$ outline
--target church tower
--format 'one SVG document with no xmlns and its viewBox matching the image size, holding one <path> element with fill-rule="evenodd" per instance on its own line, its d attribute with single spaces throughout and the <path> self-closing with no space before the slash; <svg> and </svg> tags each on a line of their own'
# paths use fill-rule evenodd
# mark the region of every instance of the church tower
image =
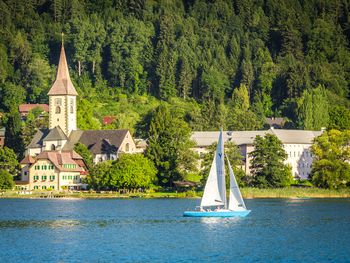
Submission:
<svg viewBox="0 0 350 263">
<path fill-rule="evenodd" d="M 60 127 L 66 135 L 68 137 L 72 130 L 77 130 L 76 98 L 78 94 L 74 87 L 69 75 L 68 66 L 65 53 L 63 40 L 62 38 L 62 43 L 56 79 L 49 92 L 48 91 L 49 101 L 49 129 L 52 129 L 59 125 Z"/>
</svg>

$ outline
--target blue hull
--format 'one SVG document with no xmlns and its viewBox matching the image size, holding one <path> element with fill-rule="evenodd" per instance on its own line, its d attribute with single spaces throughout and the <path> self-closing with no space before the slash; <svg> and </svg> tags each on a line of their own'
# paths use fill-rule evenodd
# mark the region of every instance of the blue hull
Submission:
<svg viewBox="0 0 350 263">
<path fill-rule="evenodd" d="M 245 211 L 185 211 L 183 215 L 185 217 L 225 217 L 223 218 L 232 217 L 243 217 L 247 216 L 250 212 L 252 210 L 247 210 Z"/>
</svg>

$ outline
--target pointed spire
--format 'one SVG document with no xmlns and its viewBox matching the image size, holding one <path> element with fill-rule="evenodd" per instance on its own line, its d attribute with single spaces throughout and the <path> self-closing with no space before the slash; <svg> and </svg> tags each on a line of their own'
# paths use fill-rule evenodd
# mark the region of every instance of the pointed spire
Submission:
<svg viewBox="0 0 350 263">
<path fill-rule="evenodd" d="M 62 31 L 62 43 L 60 57 L 57 72 L 56 79 L 49 92 L 48 91 L 48 95 L 73 95 L 77 96 L 78 95 L 70 78 L 69 73 L 68 66 L 65 53 L 64 46 L 64 34 Z"/>
</svg>

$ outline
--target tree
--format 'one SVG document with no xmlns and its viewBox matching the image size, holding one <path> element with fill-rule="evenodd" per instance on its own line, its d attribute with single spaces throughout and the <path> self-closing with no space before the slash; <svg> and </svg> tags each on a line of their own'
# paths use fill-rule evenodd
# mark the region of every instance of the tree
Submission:
<svg viewBox="0 0 350 263">
<path fill-rule="evenodd" d="M 76 151 L 83 159 L 86 166 L 89 171 L 93 168 L 93 157 L 91 153 L 85 145 L 81 143 L 76 143 L 74 147 L 74 151 Z"/>
<path fill-rule="evenodd" d="M 314 155 L 314 161 L 313 161 L 311 174 L 312 182 L 318 187 L 334 189 L 342 188 L 348 186 L 350 182 L 350 147 L 349 149 L 350 141 L 350 131 L 348 130 L 342 132 L 337 130 L 331 130 L 324 133 L 320 136 L 316 138 L 314 143 L 312 146 L 312 152 Z"/>
<path fill-rule="evenodd" d="M 323 127 L 327 127 L 329 122 L 328 103 L 325 89 L 321 86 L 317 87 L 317 88 L 310 91 L 305 90 L 302 97 L 299 101 L 299 126 L 305 129 L 310 130 L 319 130 Z"/>
<path fill-rule="evenodd" d="M 105 161 L 97 164 L 91 169 L 87 177 L 87 182 L 89 186 L 90 187 L 97 190 L 106 189 L 110 189 L 111 184 L 110 183 L 111 177 L 111 173 L 112 161 Z"/>
<path fill-rule="evenodd" d="M 187 124 L 181 119 L 173 115 L 165 104 L 161 104 L 153 113 L 150 122 L 148 134 L 149 139 L 148 143 L 148 147 L 145 154 L 148 158 L 154 162 L 158 171 L 157 175 L 159 184 L 163 186 L 172 186 L 173 182 L 182 178 L 183 177 L 182 172 L 187 169 L 184 167 L 189 167 L 190 163 L 183 163 L 186 162 L 194 162 L 194 160 L 185 156 L 188 152 L 192 153 L 193 152 L 189 149 L 195 145 L 190 139 L 191 131 Z"/>
<path fill-rule="evenodd" d="M 336 105 L 331 107 L 330 106 L 329 115 L 329 123 L 328 127 L 329 129 L 348 130 L 350 129 L 350 110 L 347 108 L 341 105 Z"/>
<path fill-rule="evenodd" d="M 43 129 L 48 128 L 48 124 L 49 120 L 48 114 L 40 107 L 36 107 L 30 111 L 26 117 L 26 122 L 22 123 L 21 132 L 21 138 L 22 136 L 24 146 L 27 146 L 32 140 L 34 136 L 39 129 Z"/>
<path fill-rule="evenodd" d="M 292 177 L 291 172 L 291 168 L 283 163 L 287 159 L 287 155 L 283 148 L 283 144 L 275 135 L 267 134 L 266 133 L 265 137 L 257 136 L 254 141 L 254 150 L 248 155 L 252 158 L 250 167 L 252 176 L 252 185 L 260 188 L 273 187 L 283 187 L 289 185 L 291 181 Z"/>
<path fill-rule="evenodd" d="M 25 148 L 24 150 L 24 145 L 22 136 L 21 131 L 21 119 L 18 111 L 16 111 L 10 113 L 6 124 L 6 132 L 5 136 L 6 138 L 5 145 L 10 148 L 14 149 L 14 150 L 18 157 L 18 159 L 21 159 L 23 155 Z"/>
<path fill-rule="evenodd" d="M 9 173 L 13 176 L 17 176 L 18 173 L 20 168 L 19 165 L 16 155 L 13 150 L 5 146 L 6 147 L 0 148 L 0 169 L 3 170 L 7 171 Z"/>
<path fill-rule="evenodd" d="M 111 179 L 110 183 L 113 188 L 122 189 L 131 189 L 148 188 L 154 183 L 155 183 L 157 171 L 152 161 L 148 159 L 141 154 L 123 154 L 112 164 L 111 173 Z"/>
<path fill-rule="evenodd" d="M 257 129 L 261 128 L 262 124 L 262 120 L 259 120 L 258 116 L 254 112 L 250 110 L 249 96 L 247 87 L 245 85 L 241 85 L 241 86 L 233 91 L 232 98 L 228 103 L 227 126 L 229 130 L 250 130 Z"/>
<path fill-rule="evenodd" d="M 0 169 L 0 189 L 13 189 L 15 185 L 12 175 L 6 170 Z"/>
</svg>

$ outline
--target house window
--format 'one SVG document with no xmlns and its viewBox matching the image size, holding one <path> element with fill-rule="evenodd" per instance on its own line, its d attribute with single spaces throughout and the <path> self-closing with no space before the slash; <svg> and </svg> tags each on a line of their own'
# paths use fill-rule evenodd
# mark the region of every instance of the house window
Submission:
<svg viewBox="0 0 350 263">
<path fill-rule="evenodd" d="M 36 176 L 33 176 L 33 179 L 36 180 L 34 181 L 39 180 L 39 176 L 38 175 L 34 175 Z"/>
<path fill-rule="evenodd" d="M 129 152 L 129 143 L 126 143 L 125 147 L 125 151 L 128 152 Z"/>
<path fill-rule="evenodd" d="M 42 176 L 42 181 L 43 181 L 47 180 L 47 176 Z"/>
<path fill-rule="evenodd" d="M 51 150 L 54 151 L 55 151 L 55 147 L 56 148 L 54 144 L 51 145 Z"/>
<path fill-rule="evenodd" d="M 56 115 L 57 114 L 60 114 L 61 113 L 61 109 L 60 106 L 57 106 L 55 110 Z"/>
<path fill-rule="evenodd" d="M 47 189 L 47 187 L 46 186 L 42 186 L 42 189 Z"/>
<path fill-rule="evenodd" d="M 50 186 L 51 189 L 55 189 L 55 186 L 53 185 Z"/>
<path fill-rule="evenodd" d="M 53 180 L 55 180 L 55 176 L 53 175 L 51 175 L 50 178 L 51 182 Z"/>
<path fill-rule="evenodd" d="M 34 186 L 34 189 L 37 190 L 38 188 L 38 186 Z"/>
<path fill-rule="evenodd" d="M 65 168 L 72 169 L 76 168 L 76 165 L 74 164 L 64 164 L 63 167 Z"/>
<path fill-rule="evenodd" d="M 72 180 L 72 176 L 70 174 L 68 177 L 68 180 Z"/>
<path fill-rule="evenodd" d="M 66 174 L 65 176 L 64 174 L 62 177 L 63 180 L 66 180 L 67 178 Z"/>
</svg>

